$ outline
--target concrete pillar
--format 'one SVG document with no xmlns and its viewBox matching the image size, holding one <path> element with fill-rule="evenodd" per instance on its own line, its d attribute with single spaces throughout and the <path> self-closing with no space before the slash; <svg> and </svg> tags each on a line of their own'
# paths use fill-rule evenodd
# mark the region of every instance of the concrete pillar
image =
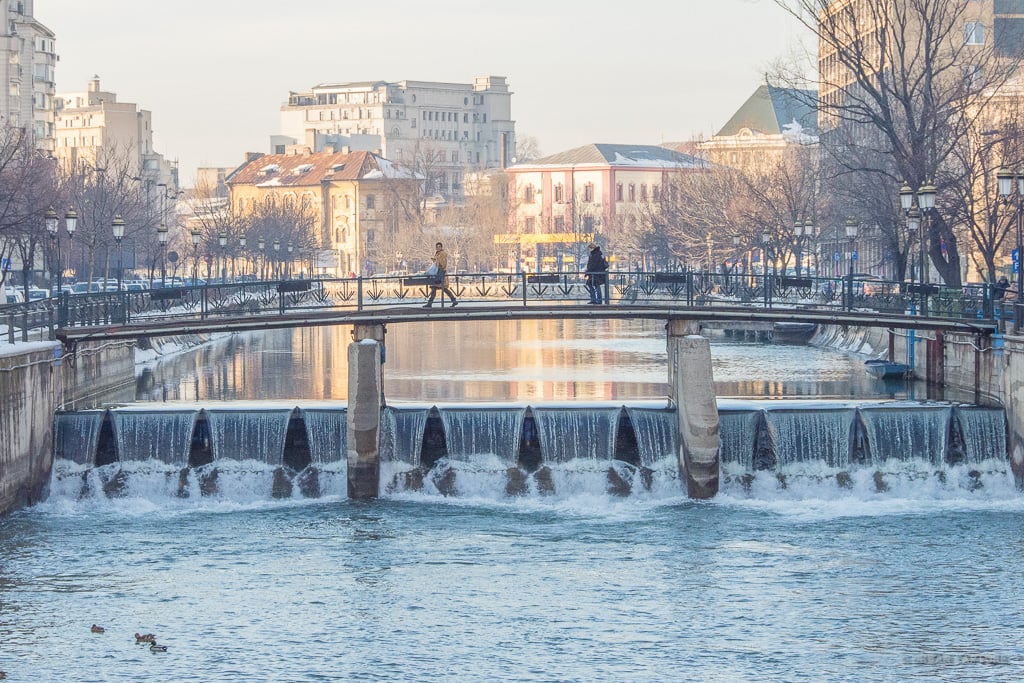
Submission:
<svg viewBox="0 0 1024 683">
<path fill-rule="evenodd" d="M 668 327 L 670 377 L 674 378 L 670 387 L 671 397 L 677 407 L 680 475 L 685 477 L 689 498 L 706 499 L 716 495 L 719 487 L 719 421 L 713 381 L 712 362 L 709 340 L 699 335 L 699 323 L 680 320 L 669 320 Z"/>
<path fill-rule="evenodd" d="M 378 496 L 380 483 L 379 437 L 383 396 L 382 367 L 383 341 L 385 331 L 383 325 L 355 326 L 353 333 L 353 341 L 348 348 L 349 377 L 347 419 L 348 437 L 347 448 L 348 492 L 349 499 L 371 499 Z"/>
</svg>

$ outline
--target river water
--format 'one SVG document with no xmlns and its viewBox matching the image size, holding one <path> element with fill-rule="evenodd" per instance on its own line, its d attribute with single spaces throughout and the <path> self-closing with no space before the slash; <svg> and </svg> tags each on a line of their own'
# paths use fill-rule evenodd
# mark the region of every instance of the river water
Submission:
<svg viewBox="0 0 1024 683">
<path fill-rule="evenodd" d="M 241 491 L 183 499 L 141 486 L 124 498 L 86 497 L 59 485 L 47 503 L 0 520 L 0 668 L 16 681 L 487 681 L 1004 681 L 1024 679 L 1024 604 L 1019 575 L 1024 562 L 1024 503 L 1004 471 L 985 472 L 981 489 L 907 479 L 882 492 L 818 482 L 796 487 L 727 488 L 713 502 L 689 502 L 677 487 L 662 487 L 618 499 L 593 486 L 521 498 L 494 495 L 492 486 L 469 487 L 453 499 L 429 493 L 393 493 L 374 503 L 351 503 L 336 493 L 319 499 L 274 500 L 264 493 Z M 389 334 L 386 389 L 390 400 L 555 402 L 648 400 L 665 396 L 663 332 L 647 324 L 550 323 L 528 328 L 433 326 Z M 138 399 L 194 402 L 344 399 L 346 336 L 305 332 L 243 336 L 151 368 L 138 382 Z M 908 390 L 867 380 L 859 358 L 807 347 L 770 347 L 715 342 L 718 393 L 735 396 L 907 398 Z M 133 643 L 134 632 L 155 632 L 169 652 L 155 653 Z M 89 632 L 93 622 L 107 627 L 102 635 Z M 950 467 L 949 483 L 964 475 Z"/>
</svg>

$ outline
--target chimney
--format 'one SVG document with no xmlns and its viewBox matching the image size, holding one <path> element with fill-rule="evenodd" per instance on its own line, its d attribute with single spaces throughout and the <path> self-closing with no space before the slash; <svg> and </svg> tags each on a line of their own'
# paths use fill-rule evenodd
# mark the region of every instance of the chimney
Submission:
<svg viewBox="0 0 1024 683">
<path fill-rule="evenodd" d="M 258 159 L 264 156 L 262 153 L 254 152 L 247 152 L 245 155 L 245 163 L 249 163 Z"/>
</svg>

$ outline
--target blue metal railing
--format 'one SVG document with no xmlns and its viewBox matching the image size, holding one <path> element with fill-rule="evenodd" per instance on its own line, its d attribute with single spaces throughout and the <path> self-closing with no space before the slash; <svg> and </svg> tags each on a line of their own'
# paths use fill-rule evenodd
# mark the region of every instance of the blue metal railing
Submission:
<svg viewBox="0 0 1024 683">
<path fill-rule="evenodd" d="M 127 324 L 144 326 L 147 319 L 208 319 L 220 317 L 269 316 L 313 310 L 335 309 L 356 311 L 421 305 L 432 289 L 426 275 L 219 283 L 210 282 L 196 286 L 165 287 L 151 290 L 77 294 L 63 293 L 58 297 L 0 306 L 0 340 L 10 342 L 53 337 L 56 328 Z M 883 314 L 906 314 L 958 320 L 985 320 L 1019 331 L 1021 307 L 1016 300 L 993 300 L 989 286 L 942 288 L 932 285 L 925 291 L 912 284 L 854 277 L 823 278 L 782 274 L 730 274 L 684 271 L 611 271 L 604 285 L 604 300 L 611 305 L 685 306 L 689 307 L 744 306 L 758 309 L 783 307 L 808 310 L 865 311 Z M 450 273 L 448 283 L 460 302 L 523 306 L 546 304 L 585 303 L 589 298 L 583 274 L 576 272 L 554 273 Z"/>
</svg>

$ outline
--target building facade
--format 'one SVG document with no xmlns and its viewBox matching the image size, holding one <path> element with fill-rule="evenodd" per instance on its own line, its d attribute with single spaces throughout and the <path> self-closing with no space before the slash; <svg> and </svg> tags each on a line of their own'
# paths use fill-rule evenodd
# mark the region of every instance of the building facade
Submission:
<svg viewBox="0 0 1024 683">
<path fill-rule="evenodd" d="M 631 224 L 650 219 L 675 175 L 702 170 L 707 164 L 698 158 L 658 146 L 602 144 L 590 144 L 527 163 L 509 167 L 510 232 L 496 237 L 499 242 L 509 245 L 509 266 L 535 271 L 546 270 L 575 269 L 579 260 L 586 252 L 585 245 L 590 241 L 604 242 L 606 234 L 615 229 L 629 229 Z M 616 245 L 602 244 L 613 262 L 616 257 Z"/>
<path fill-rule="evenodd" d="M 401 209 L 395 204 L 418 200 L 422 180 L 399 168 L 388 160 L 369 152 L 313 152 L 307 149 L 300 152 L 272 155 L 250 154 L 246 162 L 226 178 L 231 211 L 236 216 L 254 215 L 265 201 L 284 207 L 301 207 L 313 213 L 314 230 L 313 239 L 315 273 L 335 276 L 368 275 L 385 271 L 393 258 L 393 238 L 401 226 Z"/>
<path fill-rule="evenodd" d="M 94 75 L 85 92 L 61 94 L 56 99 L 57 112 L 55 119 L 55 155 L 61 165 L 68 170 L 105 164 L 110 156 L 122 156 L 149 186 L 163 185 L 168 188 L 178 189 L 177 168 L 153 148 L 152 112 L 140 109 L 136 103 L 118 102 L 116 93 L 102 90 L 99 77 Z"/>
<path fill-rule="evenodd" d="M 34 0 L 0 0 L 0 112 L 0 124 L 31 129 L 38 149 L 52 151 L 54 147 L 55 73 L 57 59 L 54 33 L 34 17 Z"/>
<path fill-rule="evenodd" d="M 515 148 L 515 124 L 511 116 L 511 94 L 504 76 L 477 77 L 472 84 L 414 81 L 320 84 L 308 91 L 290 93 L 288 102 L 281 107 L 281 134 L 271 138 L 272 151 L 276 154 L 286 153 L 291 145 L 322 151 L 327 148 L 374 152 L 424 177 L 428 194 L 436 194 L 448 200 L 458 200 L 464 193 L 464 177 L 467 172 L 503 167 L 511 161 Z"/>
</svg>

